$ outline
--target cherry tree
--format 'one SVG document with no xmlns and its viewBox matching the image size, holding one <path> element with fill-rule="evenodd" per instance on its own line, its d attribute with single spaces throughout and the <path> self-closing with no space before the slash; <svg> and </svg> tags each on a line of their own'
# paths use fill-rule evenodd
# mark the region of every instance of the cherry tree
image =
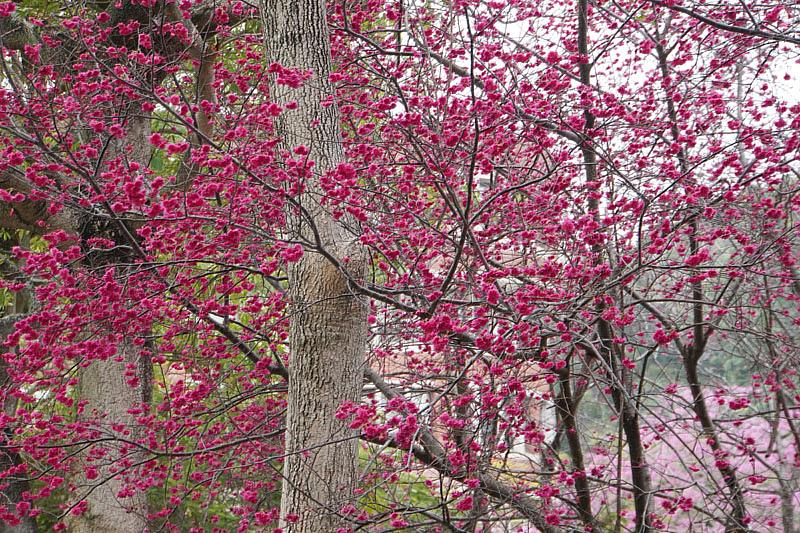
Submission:
<svg viewBox="0 0 800 533">
<path fill-rule="evenodd" d="M 3 442 L 0 519 L 18 531 L 54 530 L 97 531 L 398 531 L 407 528 L 435 531 L 796 531 L 800 495 L 797 373 L 800 284 L 797 233 L 800 110 L 793 73 L 800 39 L 797 8 L 781 3 L 559 0 L 530 2 L 286 1 L 124 0 L 107 3 L 1 3 L 0 20 L 3 67 L 0 91 L 0 189 L 2 238 Z"/>
</svg>

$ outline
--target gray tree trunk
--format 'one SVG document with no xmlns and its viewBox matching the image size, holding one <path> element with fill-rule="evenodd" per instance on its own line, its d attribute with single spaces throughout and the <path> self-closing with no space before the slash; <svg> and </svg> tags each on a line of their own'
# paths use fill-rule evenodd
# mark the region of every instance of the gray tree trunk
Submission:
<svg viewBox="0 0 800 533">
<path fill-rule="evenodd" d="M 87 493 L 88 511 L 70 522 L 70 531 L 74 533 L 140 533 L 146 529 L 147 499 L 143 492 L 137 491 L 130 497 L 121 498 L 117 496 L 126 484 L 121 474 L 112 477 L 112 469 L 120 470 L 119 460 L 122 456 L 134 463 L 142 456 L 137 451 L 112 440 L 105 445 L 95 445 L 107 448 L 107 457 L 89 464 L 100 467 L 97 479 L 87 479 L 82 471 L 76 474 L 77 494 L 82 496 Z M 142 387 L 131 387 L 125 380 L 125 367 L 127 363 L 139 364 L 139 348 L 124 340 L 117 349 L 122 361 L 110 360 L 94 362 L 82 372 L 80 383 L 80 399 L 87 402 L 85 409 L 86 414 L 93 419 L 97 418 L 101 424 L 103 437 L 122 437 L 127 440 L 135 440 L 140 436 L 135 419 L 128 411 L 132 406 L 141 404 L 143 400 Z M 123 423 L 129 433 L 123 436 L 111 428 L 112 424 Z"/>
<path fill-rule="evenodd" d="M 308 216 L 298 216 L 292 221 L 293 231 L 303 239 L 315 241 L 314 228 L 319 240 L 316 246 L 307 246 L 303 258 L 289 267 L 291 307 L 289 385 L 285 444 L 287 456 L 284 463 L 281 509 L 282 527 L 293 532 L 333 531 L 348 524 L 338 513 L 352 499 L 358 473 L 358 434 L 348 428 L 348 423 L 334 418 L 339 406 L 346 401 L 358 401 L 362 387 L 368 306 L 352 291 L 345 274 L 318 252 L 320 246 L 336 258 L 348 257 L 348 273 L 358 279 L 364 278 L 367 258 L 357 239 L 319 205 L 319 186 L 313 179 L 300 200 Z M 297 101 L 298 108 L 284 112 L 276 124 L 285 148 L 303 144 L 310 149 L 309 160 L 315 163 L 314 172 L 317 176 L 335 167 L 344 160 L 337 106 L 323 107 L 320 102 L 334 92 L 327 79 L 332 69 L 325 0 L 263 0 L 262 11 L 267 59 L 285 66 L 314 71 L 314 77 L 296 90 L 272 82 L 271 99 L 279 103 Z"/>
<path fill-rule="evenodd" d="M 133 339 L 123 339 L 117 347 L 117 357 L 102 361 L 95 361 L 81 372 L 79 384 L 79 398 L 86 403 L 83 415 L 90 420 L 98 420 L 102 429 L 102 437 L 120 437 L 128 441 L 137 441 L 141 436 L 141 429 L 137 423 L 136 417 L 128 412 L 133 407 L 149 402 L 150 379 L 148 362 L 141 361 L 140 348 L 133 343 Z M 99 477 L 89 480 L 83 471 L 76 473 L 74 481 L 78 487 L 77 496 L 84 496 L 88 504 L 88 511 L 78 517 L 70 519 L 70 532 L 75 533 L 140 533 L 147 528 L 147 498 L 145 493 L 136 490 L 132 496 L 121 498 L 117 496 L 126 484 L 123 474 L 136 475 L 129 468 L 119 474 L 121 458 L 135 464 L 143 456 L 136 449 L 119 441 L 110 440 L 107 444 L 99 444 L 92 448 L 105 447 L 108 453 L 102 460 L 89 463 L 98 467 Z M 128 134 L 109 150 L 108 159 L 124 154 L 129 161 L 134 161 L 145 167 L 149 164 L 151 150 L 148 138 L 151 132 L 149 117 L 138 111 L 129 115 Z M 140 386 L 132 387 L 126 382 L 125 373 L 129 363 L 139 369 Z M 126 434 L 122 435 L 111 428 L 112 424 L 123 424 Z"/>
</svg>

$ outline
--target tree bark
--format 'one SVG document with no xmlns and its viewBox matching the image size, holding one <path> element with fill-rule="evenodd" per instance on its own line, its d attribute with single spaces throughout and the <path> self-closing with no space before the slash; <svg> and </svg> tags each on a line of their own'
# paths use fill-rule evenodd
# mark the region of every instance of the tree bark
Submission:
<svg viewBox="0 0 800 533">
<path fill-rule="evenodd" d="M 292 532 L 334 531 L 348 523 L 338 511 L 353 498 L 358 472 L 358 434 L 334 416 L 343 402 L 359 400 L 363 378 L 363 362 L 366 343 L 367 306 L 351 289 L 347 277 L 364 278 L 366 266 L 366 256 L 356 237 L 346 229 L 347 220 L 337 221 L 319 204 L 320 187 L 312 177 L 299 200 L 301 207 L 290 222 L 295 237 L 313 243 L 305 248 L 303 257 L 288 268 L 291 319 L 290 338 L 291 354 L 285 442 L 284 482 L 281 505 L 281 526 Z M 344 161 L 337 105 L 323 106 L 322 101 L 334 92 L 327 78 L 331 70 L 331 55 L 324 0 L 263 0 L 262 11 L 267 59 L 284 67 L 313 71 L 313 77 L 298 88 L 291 88 L 271 80 L 271 99 L 277 103 L 298 102 L 294 110 L 285 110 L 275 123 L 284 149 L 304 144 L 309 150 L 307 160 L 312 163 L 315 177 L 328 172 Z M 346 259 L 347 274 L 329 258 Z"/>
<path fill-rule="evenodd" d="M 128 449 L 113 440 L 105 447 L 107 452 L 106 458 L 90 463 L 99 467 L 99 476 L 95 479 L 87 479 L 84 473 L 77 474 L 78 495 L 83 496 L 88 503 L 88 511 L 70 522 L 70 532 L 75 533 L 140 533 L 146 529 L 147 498 L 146 493 L 137 490 L 131 495 L 123 498 L 118 495 L 125 485 L 125 480 L 119 472 L 124 471 L 126 476 L 135 476 L 134 472 L 124 466 L 125 462 L 135 463 L 140 456 L 140 452 Z M 118 358 L 105 361 L 95 361 L 82 372 L 80 384 L 80 399 L 86 402 L 85 412 L 93 420 L 98 420 L 102 428 L 102 437 L 123 437 L 129 440 L 137 439 L 137 424 L 134 416 L 127 412 L 130 408 L 143 402 L 143 391 L 141 387 L 131 387 L 125 380 L 125 367 L 129 362 L 139 366 L 139 348 L 124 340 L 118 347 Z M 125 435 L 111 428 L 112 424 L 124 424 Z"/>
<path fill-rule="evenodd" d="M 136 419 L 128 410 L 150 402 L 150 361 L 143 361 L 139 347 L 126 337 L 117 345 L 117 357 L 93 362 L 80 373 L 79 398 L 86 403 L 83 416 L 92 421 L 97 420 L 102 430 L 102 437 L 123 437 L 127 440 L 139 440 L 142 431 Z M 147 494 L 139 490 L 125 497 L 118 496 L 125 485 L 125 480 L 120 471 L 125 469 L 126 475 L 135 476 L 126 463 L 136 463 L 142 454 L 111 440 L 105 457 L 91 464 L 99 466 L 97 479 L 87 479 L 85 470 L 76 474 L 77 495 L 85 498 L 88 504 L 88 511 L 70 521 L 70 530 L 74 533 L 140 533 L 147 528 Z M 123 155 L 130 161 L 145 167 L 149 164 L 151 150 L 148 138 L 151 132 L 150 120 L 146 113 L 129 113 L 126 136 L 113 144 L 109 150 L 108 159 Z M 138 369 L 139 386 L 130 386 L 125 376 L 128 364 Z M 111 427 L 114 423 L 123 427 L 124 435 Z M 125 276 L 124 267 L 119 267 L 121 276 Z M 120 228 L 115 228 L 115 233 L 126 233 Z M 119 245 L 131 245 L 126 242 L 118 242 Z"/>
</svg>

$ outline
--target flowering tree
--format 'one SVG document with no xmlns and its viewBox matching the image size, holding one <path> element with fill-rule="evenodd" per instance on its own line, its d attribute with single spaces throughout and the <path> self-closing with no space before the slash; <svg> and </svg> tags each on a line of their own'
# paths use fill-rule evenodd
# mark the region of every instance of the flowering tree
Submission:
<svg viewBox="0 0 800 533">
<path fill-rule="evenodd" d="M 0 178 L 4 355 L 0 519 L 15 530 L 134 531 L 150 530 L 429 531 L 795 531 L 800 498 L 797 372 L 800 287 L 797 233 L 800 109 L 792 72 L 800 42 L 797 8 L 783 4 L 599 1 L 425 2 L 357 0 L 340 2 L 120 0 L 112 3 L 1 3 Z"/>
</svg>

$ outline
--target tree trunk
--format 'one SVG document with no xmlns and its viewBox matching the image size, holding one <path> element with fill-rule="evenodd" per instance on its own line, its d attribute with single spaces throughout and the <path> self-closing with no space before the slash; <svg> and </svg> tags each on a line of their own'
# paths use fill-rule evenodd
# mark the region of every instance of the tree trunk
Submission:
<svg viewBox="0 0 800 533">
<path fill-rule="evenodd" d="M 129 470 L 128 463 L 134 463 L 140 454 L 118 442 L 91 446 L 82 457 L 85 466 L 98 466 L 98 476 L 90 479 L 84 467 L 75 472 L 72 481 L 77 486 L 75 505 L 83 498 L 88 504 L 88 510 L 79 516 L 69 515 L 68 520 L 71 532 L 114 533 L 141 533 L 146 527 L 147 502 L 146 495 L 138 491 L 129 496 L 119 497 L 125 481 L 118 472 Z M 140 437 L 135 417 L 128 412 L 131 408 L 148 402 L 150 381 L 149 364 L 141 361 L 138 348 L 127 338 L 118 344 L 116 360 L 96 361 L 81 371 L 77 394 L 86 403 L 81 417 L 85 420 L 99 420 L 102 437 L 122 436 L 129 441 L 136 440 Z M 111 143 L 105 160 L 121 155 L 143 166 L 149 165 L 151 149 L 147 139 L 150 133 L 149 117 L 137 110 L 129 115 L 127 137 Z M 48 218 L 47 227 L 34 223 L 41 215 L 41 206 L 33 205 L 30 219 L 24 224 L 16 224 L 12 219 L 10 227 L 25 229 L 32 232 L 42 232 L 43 228 L 57 228 L 78 235 L 83 233 L 82 222 L 87 227 L 94 227 L 80 210 L 67 210 L 57 217 Z M 19 501 L 21 494 L 30 487 L 26 479 L 10 480 L 9 486 L 1 492 L 9 504 Z M 0 531 L 22 533 L 35 532 L 35 521 L 26 518 L 20 525 L 0 527 Z M 0 472 L 24 460 L 19 454 L 9 452 L 0 456 Z M 134 364 L 139 370 L 140 385 L 132 387 L 126 382 L 125 373 L 127 364 Z M 13 317 L 7 317 L 0 323 L 0 337 L 5 338 L 13 327 Z M 15 410 L 15 403 L 7 399 L 3 407 L 7 412 Z M 8 387 L 5 368 L 0 368 L 0 381 Z M 114 266 L 114 262 L 100 260 L 91 266 Z M 112 424 L 121 424 L 125 429 L 124 436 L 112 428 Z M 96 454 L 102 446 L 106 455 L 98 459 Z M 94 461 L 89 462 L 89 454 L 93 454 Z M 114 235 L 81 235 L 110 237 Z M 130 243 L 118 242 L 123 246 Z"/>
<path fill-rule="evenodd" d="M 334 416 L 343 402 L 359 400 L 363 379 L 363 361 L 366 342 L 367 306 L 354 292 L 340 267 L 321 254 L 323 250 L 333 258 L 346 258 L 349 275 L 361 280 L 366 269 L 366 257 L 357 238 L 331 217 L 319 203 L 319 186 L 313 178 L 300 199 L 304 214 L 298 214 L 290 223 L 297 236 L 315 244 L 307 247 L 301 260 L 288 267 L 291 307 L 289 385 L 285 443 L 284 482 L 281 505 L 281 526 L 293 532 L 333 531 L 348 524 L 338 511 L 352 499 L 357 478 L 358 434 Z M 280 104 L 296 101 L 297 109 L 285 111 L 275 125 L 285 148 L 301 145 L 308 147 L 316 176 L 333 169 L 344 160 L 337 106 L 323 107 L 320 102 L 334 92 L 327 79 L 331 69 L 330 47 L 324 0 L 264 0 L 262 12 L 267 59 L 285 67 L 313 71 L 313 77 L 300 88 L 290 88 L 273 82 L 270 87 L 272 100 Z"/>
<path fill-rule="evenodd" d="M 794 501 L 795 491 L 793 487 L 795 484 L 793 480 L 778 479 L 781 503 L 781 513 L 783 529 L 783 533 L 795 533 L 796 529 L 795 526 L 794 511 L 795 505 Z"/>
<path fill-rule="evenodd" d="M 140 533 L 146 529 L 147 502 L 145 493 L 137 491 L 127 497 L 118 497 L 126 482 L 121 475 L 112 476 L 116 472 L 124 471 L 128 476 L 135 476 L 135 472 L 123 465 L 137 462 L 141 454 L 134 449 L 119 442 L 109 441 L 108 446 L 97 445 L 91 449 L 96 452 L 100 446 L 106 449 L 107 455 L 102 459 L 86 464 L 100 467 L 97 478 L 88 480 L 83 472 L 77 475 L 78 495 L 83 496 L 88 503 L 88 511 L 70 522 L 70 531 L 74 533 Z M 141 387 L 132 387 L 125 381 L 125 365 L 131 363 L 138 365 L 140 357 L 139 348 L 124 340 L 118 347 L 118 360 L 95 361 L 82 372 L 80 386 L 80 399 L 86 402 L 85 413 L 94 420 L 98 420 L 102 429 L 102 437 L 121 437 L 127 440 L 134 440 L 138 437 L 135 417 L 127 412 L 130 408 L 143 402 L 143 392 Z M 126 435 L 111 428 L 112 424 L 124 424 Z"/>
<path fill-rule="evenodd" d="M 129 413 L 130 409 L 150 402 L 150 361 L 143 361 L 140 348 L 127 338 L 118 343 L 116 357 L 101 361 L 94 361 L 80 373 L 79 396 L 86 404 L 82 415 L 89 420 L 98 420 L 103 437 L 118 437 L 128 441 L 137 441 L 142 433 L 135 416 Z M 120 498 L 120 491 L 125 487 L 125 480 L 120 471 L 131 477 L 136 475 L 128 464 L 135 464 L 142 456 L 140 452 L 121 441 L 110 440 L 107 445 L 98 444 L 89 449 L 95 454 L 100 446 L 108 453 L 103 458 L 85 464 L 98 467 L 97 478 L 88 479 L 85 469 L 76 474 L 77 496 L 83 497 L 88 502 L 88 511 L 70 520 L 70 531 L 74 533 L 140 533 L 147 528 L 147 494 L 139 490 Z M 149 165 L 151 150 L 148 138 L 151 132 L 149 115 L 136 110 L 128 115 L 127 136 L 110 147 L 107 160 L 123 154 L 130 161 L 145 167 Z M 138 369 L 139 386 L 130 386 L 125 376 L 128 364 Z M 114 227 L 114 240 L 126 241 L 120 235 L 126 233 L 121 227 Z M 123 429 L 123 433 L 111 427 L 118 423 Z M 125 267 L 115 266 L 123 277 Z M 130 242 L 117 242 L 118 245 L 129 246 Z M 96 266 L 103 266 L 103 259 L 99 258 Z M 114 260 L 107 265 L 114 266 Z"/>
</svg>

